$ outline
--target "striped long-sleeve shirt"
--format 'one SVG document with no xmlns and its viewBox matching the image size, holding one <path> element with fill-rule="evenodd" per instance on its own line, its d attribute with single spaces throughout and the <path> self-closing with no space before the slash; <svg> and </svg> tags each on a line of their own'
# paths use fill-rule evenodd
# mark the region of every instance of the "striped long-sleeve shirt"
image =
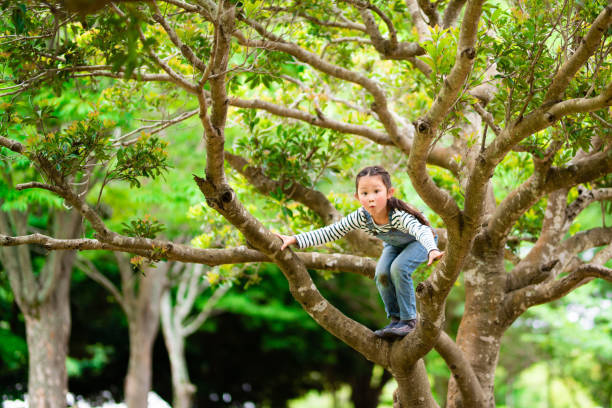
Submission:
<svg viewBox="0 0 612 408">
<path fill-rule="evenodd" d="M 374 236 L 395 229 L 411 235 L 429 252 L 434 249 L 438 249 L 434 239 L 434 236 L 431 228 L 420 223 L 417 218 L 407 212 L 396 209 L 393 209 L 390 218 L 391 222 L 384 225 L 378 225 L 374 223 L 368 223 L 368 215 L 363 207 L 349 214 L 333 224 L 319 229 L 296 235 L 297 244 L 299 248 L 303 248 L 321 245 L 338 239 L 342 237 L 352 230 L 360 229 Z"/>
</svg>

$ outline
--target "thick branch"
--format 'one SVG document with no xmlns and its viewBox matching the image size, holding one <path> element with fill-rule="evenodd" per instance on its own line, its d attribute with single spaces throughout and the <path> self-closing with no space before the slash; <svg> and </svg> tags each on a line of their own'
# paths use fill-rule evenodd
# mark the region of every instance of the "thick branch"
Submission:
<svg viewBox="0 0 612 408">
<path fill-rule="evenodd" d="M 570 264 L 577 254 L 585 250 L 609 244 L 612 240 L 612 228 L 595 228 L 589 230 L 580 232 L 562 241 L 556 247 L 552 241 L 548 246 L 546 242 L 537 243 L 536 246 L 507 277 L 506 291 L 510 292 L 519 289 L 525 288 L 544 281 L 554 276 L 555 271 L 563 271 L 568 264 Z M 540 256 L 538 252 L 546 252 Z"/>
<path fill-rule="evenodd" d="M 507 152 L 514 148 L 519 142 L 528 136 L 546 128 L 553 124 L 564 116 L 579 113 L 583 113 L 595 111 L 612 105 L 612 82 L 606 86 L 601 94 L 596 97 L 590 98 L 580 98 L 572 99 L 539 108 L 523 118 L 514 125 L 503 130 L 500 136 L 495 139 L 487 148 L 484 155 L 484 158 L 487 168 L 491 169 L 501 161 Z"/>
<path fill-rule="evenodd" d="M 587 264 L 580 266 L 572 272 L 561 278 L 556 280 L 548 281 L 513 292 L 506 302 L 505 308 L 515 313 L 514 319 L 519 316 L 526 308 L 536 305 L 550 302 L 562 298 L 570 292 L 587 283 L 594 278 L 600 278 L 612 283 L 612 269 L 597 265 Z"/>
<path fill-rule="evenodd" d="M 215 44 L 211 59 L 211 74 L 210 79 L 211 89 L 210 93 L 212 106 L 210 119 L 210 123 L 205 123 L 207 146 L 206 175 L 215 184 L 225 184 L 225 176 L 223 168 L 224 162 L 224 130 L 228 107 L 228 100 L 226 88 L 226 73 L 229 60 L 229 55 L 231 43 L 231 36 L 234 29 L 236 8 L 232 5 L 225 9 L 229 4 L 224 1 L 219 4 L 215 25 Z M 201 118 L 207 122 L 206 113 L 207 106 L 200 93 L 199 100 L 201 108 Z"/>
<path fill-rule="evenodd" d="M 57 239 L 41 234 L 34 234 L 16 237 L 0 234 L 0 246 L 39 245 L 48 250 L 104 250 L 131 253 L 155 260 L 160 258 L 190 263 L 199 263 L 211 266 L 256 262 L 274 262 L 260 251 L 242 247 L 223 249 L 200 249 L 166 241 L 131 238 L 138 241 L 138 245 L 116 245 L 105 243 L 95 239 Z M 339 254 L 303 253 L 295 253 L 308 269 L 356 273 L 370 278 L 374 277 L 375 263 L 372 259 L 356 256 Z"/>
<path fill-rule="evenodd" d="M 361 8 L 360 12 L 366 27 L 367 33 L 371 39 L 374 46 L 378 52 L 382 55 L 383 59 L 399 60 L 410 59 L 416 56 L 425 54 L 425 50 L 416 43 L 397 42 L 395 30 L 390 20 L 385 19 L 385 21 L 390 28 L 391 39 L 390 40 L 383 37 L 379 30 L 373 15 L 371 11 L 366 8 Z M 385 15 L 382 12 L 380 14 Z"/>
<path fill-rule="evenodd" d="M 409 172 L 413 185 L 428 206 L 441 216 L 449 229 L 449 234 L 458 228 L 460 213 L 459 208 L 450 195 L 437 187 L 426 171 L 425 160 L 437 128 L 455 101 L 472 67 L 475 56 L 475 44 L 478 24 L 482 10 L 482 0 L 473 0 L 468 3 L 462 23 L 455 64 L 445 81 L 431 108 L 416 124 L 417 133 L 409 157 Z M 481 203 L 488 177 L 476 180 L 480 185 L 480 189 L 475 189 L 471 193 L 473 200 L 477 200 Z"/>
<path fill-rule="evenodd" d="M 406 0 L 406 4 L 409 11 L 410 12 L 413 25 L 416 27 L 420 42 L 430 41 L 431 37 L 430 32 L 427 25 L 422 16 L 420 8 L 416 0 Z"/>
<path fill-rule="evenodd" d="M 465 407 L 481 407 L 485 406 L 485 396 L 479 382 L 469 361 L 467 360 L 462 351 L 452 339 L 442 330 L 437 342 L 435 348 L 445 361 L 458 385 L 462 395 L 462 400 Z"/>
<path fill-rule="evenodd" d="M 502 242 L 514 223 L 545 194 L 557 190 L 571 187 L 578 184 L 594 180 L 612 171 L 612 148 L 607 151 L 599 152 L 564 168 L 550 168 L 543 177 L 534 175 L 507 196 L 497 208 L 490 220 L 487 230 L 493 242 Z"/>
<path fill-rule="evenodd" d="M 579 194 L 578 198 L 567 207 L 566 214 L 567 220 L 570 222 L 574 220 L 587 206 L 596 201 L 612 200 L 612 188 L 603 188 L 590 190 L 585 189 L 579 190 Z"/>
</svg>

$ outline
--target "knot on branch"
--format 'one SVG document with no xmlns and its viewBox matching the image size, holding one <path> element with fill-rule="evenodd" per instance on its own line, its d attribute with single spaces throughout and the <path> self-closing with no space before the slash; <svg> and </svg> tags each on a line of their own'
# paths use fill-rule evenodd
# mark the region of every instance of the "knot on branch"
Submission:
<svg viewBox="0 0 612 408">
<path fill-rule="evenodd" d="M 545 119 L 550 123 L 553 123 L 556 119 L 555 115 L 552 114 L 548 112 L 547 111 L 544 115 Z"/>
<path fill-rule="evenodd" d="M 8 245 L 9 245 L 15 241 L 15 238 L 8 236 L 3 236 L 0 242 L 3 245 L 1 246 Z"/>
<path fill-rule="evenodd" d="M 431 298 L 433 295 L 433 287 L 431 283 L 427 281 L 422 281 L 424 282 L 419 283 L 416 288 L 415 291 L 418 298 L 421 299 L 427 297 Z"/>
<path fill-rule="evenodd" d="M 424 120 L 419 120 L 421 119 L 417 120 L 415 124 L 414 124 L 416 129 L 418 133 L 428 133 L 430 129 L 430 123 Z"/>
<path fill-rule="evenodd" d="M 475 58 L 476 54 L 476 52 L 474 48 L 473 47 L 469 47 L 469 48 L 464 49 L 461 54 L 461 55 L 466 57 L 471 60 Z"/>
<path fill-rule="evenodd" d="M 542 265 L 540 269 L 543 272 L 550 272 L 555 266 L 559 261 L 559 259 L 554 259 Z"/>
<path fill-rule="evenodd" d="M 233 190 L 228 185 L 216 186 L 207 179 L 206 179 L 193 175 L 195 181 L 205 197 L 208 206 L 219 210 L 223 210 L 227 204 L 233 201 L 235 194 Z"/>
</svg>

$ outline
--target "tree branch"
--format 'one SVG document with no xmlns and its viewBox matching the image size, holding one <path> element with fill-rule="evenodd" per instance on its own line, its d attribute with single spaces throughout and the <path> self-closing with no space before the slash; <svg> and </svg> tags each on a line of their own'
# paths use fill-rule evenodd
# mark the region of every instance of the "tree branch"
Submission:
<svg viewBox="0 0 612 408">
<path fill-rule="evenodd" d="M 194 333 L 210 316 L 214 310 L 215 306 L 224 295 L 228 292 L 231 287 L 230 283 L 220 286 L 215 290 L 213 294 L 207 301 L 204 307 L 197 316 L 190 321 L 191 322 L 186 323 L 181 332 L 182 332 L 183 336 L 188 336 Z"/>
<path fill-rule="evenodd" d="M 336 130 L 340 132 L 362 136 L 378 144 L 385 145 L 392 145 L 393 143 L 389 137 L 384 133 L 366 126 L 360 125 L 356 125 L 308 113 L 298 109 L 294 109 L 258 99 L 247 100 L 233 97 L 229 101 L 230 105 L 243 108 L 254 109 L 261 109 L 278 116 L 296 119 L 318 127 Z"/>
<path fill-rule="evenodd" d="M 499 136 L 501 132 L 500 128 L 495 122 L 492 114 L 484 109 L 484 107 L 479 103 L 477 103 L 473 105 L 474 108 L 481 117 L 486 124 L 493 130 L 496 136 Z"/>
<path fill-rule="evenodd" d="M 167 20 L 163 17 L 155 0 L 148 4 L 153 13 L 153 19 L 163 27 L 171 40 L 181 52 L 186 59 L 194 66 L 202 72 L 206 72 L 207 68 L 205 63 L 194 54 L 193 50 L 188 45 L 184 44 L 169 24 Z"/>
<path fill-rule="evenodd" d="M 428 24 L 432 27 L 437 26 L 435 25 L 440 25 L 440 21 L 439 15 L 436 8 L 436 3 L 432 3 L 428 0 L 417 0 L 418 4 L 421 9 L 429 19 Z"/>
<path fill-rule="evenodd" d="M 123 311 L 127 313 L 127 306 L 123 297 L 120 292 L 114 284 L 96 268 L 94 264 L 90 260 L 83 259 L 77 262 L 77 264 L 84 273 L 93 280 L 95 281 L 111 293 L 111 294 L 117 301 L 123 310 Z"/>
<path fill-rule="evenodd" d="M 555 75 L 544 98 L 543 105 L 559 100 L 572 79 L 578 71 L 593 54 L 597 49 L 604 34 L 612 22 L 612 5 L 608 4 L 593 22 L 589 31 L 583 39 L 580 45 L 576 51 L 560 68 Z"/>
<path fill-rule="evenodd" d="M 401 134 L 395 121 L 392 115 L 388 109 L 387 99 L 383 90 L 376 82 L 365 76 L 358 73 L 330 63 L 322 59 L 315 54 L 305 50 L 295 44 L 285 41 L 274 34 L 269 32 L 260 24 L 252 20 L 239 17 L 256 30 L 265 40 L 250 40 L 246 38 L 239 31 L 235 31 L 234 35 L 238 40 L 241 45 L 278 51 L 286 53 L 295 57 L 299 60 L 322 72 L 334 77 L 358 84 L 371 93 L 374 98 L 374 102 L 371 109 L 378 114 L 379 119 L 387 131 L 389 136 L 397 146 L 406 152 L 410 149 L 409 142 L 406 136 Z"/>
<path fill-rule="evenodd" d="M 519 217 L 523 214 L 545 194 L 559 189 L 568 188 L 578 184 L 594 180 L 612 171 L 612 148 L 606 151 L 600 152 L 591 155 L 586 158 L 562 168 L 551 168 L 542 173 L 534 175 L 512 192 L 502 201 L 489 221 L 487 233 L 493 242 L 501 242 Z"/>
<path fill-rule="evenodd" d="M 165 259 L 191 263 L 199 263 L 211 266 L 257 262 L 274 262 L 260 251 L 242 247 L 223 249 L 199 249 L 167 241 L 142 239 L 138 246 L 109 244 L 95 239 L 57 239 L 37 233 L 23 236 L 11 236 L 0 233 L 0 247 L 26 245 L 39 245 L 48 250 L 104 250 L 131 253 L 155 260 L 159 260 L 161 247 L 161 256 Z M 351 255 L 301 252 L 296 254 L 305 265 L 309 269 L 356 273 L 370 278 L 374 277 L 375 263 L 372 259 Z"/>
<path fill-rule="evenodd" d="M 63 190 L 59 187 L 46 184 L 38 182 L 29 182 L 27 183 L 19 184 L 15 186 L 16 191 L 21 191 L 26 189 L 37 188 L 47 190 L 61 196 L 63 192 Z"/>
<path fill-rule="evenodd" d="M 23 154 L 24 150 L 24 146 L 20 143 L 14 140 L 6 138 L 2 136 L 0 136 L 0 146 L 3 146 L 17 153 L 22 154 Z"/>
<path fill-rule="evenodd" d="M 196 90 L 195 85 L 191 83 L 184 77 L 175 71 L 164 62 L 151 48 L 146 46 L 147 40 L 141 28 L 138 24 L 137 28 L 141 41 L 143 45 L 148 51 L 149 56 L 154 60 L 156 64 L 164 70 L 172 79 L 176 83 L 185 89 L 195 94 Z M 111 6 L 118 15 L 122 17 L 126 17 L 125 13 L 124 13 L 115 5 L 111 3 Z"/>
<path fill-rule="evenodd" d="M 523 312 L 526 308 L 560 299 L 572 291 L 596 278 L 600 278 L 612 283 L 612 269 L 597 265 L 589 264 L 585 264 L 580 266 L 574 271 L 559 279 L 545 282 L 534 286 L 530 286 L 514 292 L 510 298 L 506 300 L 507 303 L 506 308 Z"/>
<path fill-rule="evenodd" d="M 435 348 L 445 361 L 453 375 L 461 392 L 464 406 L 469 407 L 484 407 L 486 399 L 483 391 L 470 363 L 465 357 L 462 351 L 446 332 L 441 331 L 437 342 Z"/>
<path fill-rule="evenodd" d="M 426 171 L 425 160 L 437 128 L 455 101 L 459 92 L 462 88 L 468 75 L 472 68 L 475 55 L 475 44 L 478 24 L 482 10 L 482 0 L 473 0 L 468 3 L 461 27 L 455 63 L 443 86 L 430 109 L 415 125 L 417 131 L 409 157 L 409 173 L 413 185 L 426 204 L 442 217 L 449 230 L 449 234 L 453 234 L 458 229 L 460 218 L 460 209 L 449 194 L 437 187 Z M 486 185 L 483 181 L 489 179 L 481 177 L 468 185 L 466 193 L 466 200 L 471 199 L 481 204 Z M 478 188 L 473 187 L 475 183 L 480 183 Z"/>
<path fill-rule="evenodd" d="M 579 188 L 579 196 L 566 208 L 566 217 L 568 222 L 572 222 L 587 206 L 596 201 L 612 200 L 612 188 L 605 188 L 589 190 L 585 188 Z"/>
<path fill-rule="evenodd" d="M 446 29 L 452 26 L 457 19 L 463 7 L 467 0 L 450 0 L 444 12 L 442 23 L 442 28 Z"/>
</svg>

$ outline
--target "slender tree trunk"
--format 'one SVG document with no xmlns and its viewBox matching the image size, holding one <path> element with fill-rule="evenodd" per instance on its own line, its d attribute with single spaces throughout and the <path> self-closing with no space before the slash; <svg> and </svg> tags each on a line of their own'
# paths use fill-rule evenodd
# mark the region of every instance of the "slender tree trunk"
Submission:
<svg viewBox="0 0 612 408">
<path fill-rule="evenodd" d="M 173 326 L 173 320 L 171 314 L 171 301 L 169 292 L 165 291 L 162 300 L 162 326 L 166 347 L 168 351 L 172 375 L 173 395 L 173 408 L 191 408 L 193 401 L 193 397 L 196 391 L 196 387 L 190 382 L 184 351 L 185 345 L 184 337 L 178 331 L 182 328 Z"/>
<path fill-rule="evenodd" d="M 152 351 L 159 327 L 160 301 L 162 288 L 165 283 L 165 271 L 160 268 L 148 269 L 142 278 L 141 276 L 138 291 L 138 296 L 130 302 L 134 306 L 128 313 L 130 352 L 128 370 L 125 381 L 125 398 L 128 408 L 147 408 L 147 400 L 148 394 L 151 389 L 152 377 Z"/>
<path fill-rule="evenodd" d="M 130 328 L 130 356 L 129 360 L 128 371 L 125 382 L 125 398 L 128 408 L 148 408 L 147 400 L 148 394 L 151 388 L 152 376 L 152 350 L 153 342 L 155 337 L 151 338 L 143 333 L 139 326 L 134 329 Z"/>
<path fill-rule="evenodd" d="M 29 360 L 28 392 L 29 408 L 66 408 L 67 380 L 66 362 L 71 325 L 71 318 L 69 306 L 69 296 L 70 270 L 62 270 L 55 289 L 47 300 L 36 308 L 31 308 L 29 313 L 24 312 Z"/>
</svg>

